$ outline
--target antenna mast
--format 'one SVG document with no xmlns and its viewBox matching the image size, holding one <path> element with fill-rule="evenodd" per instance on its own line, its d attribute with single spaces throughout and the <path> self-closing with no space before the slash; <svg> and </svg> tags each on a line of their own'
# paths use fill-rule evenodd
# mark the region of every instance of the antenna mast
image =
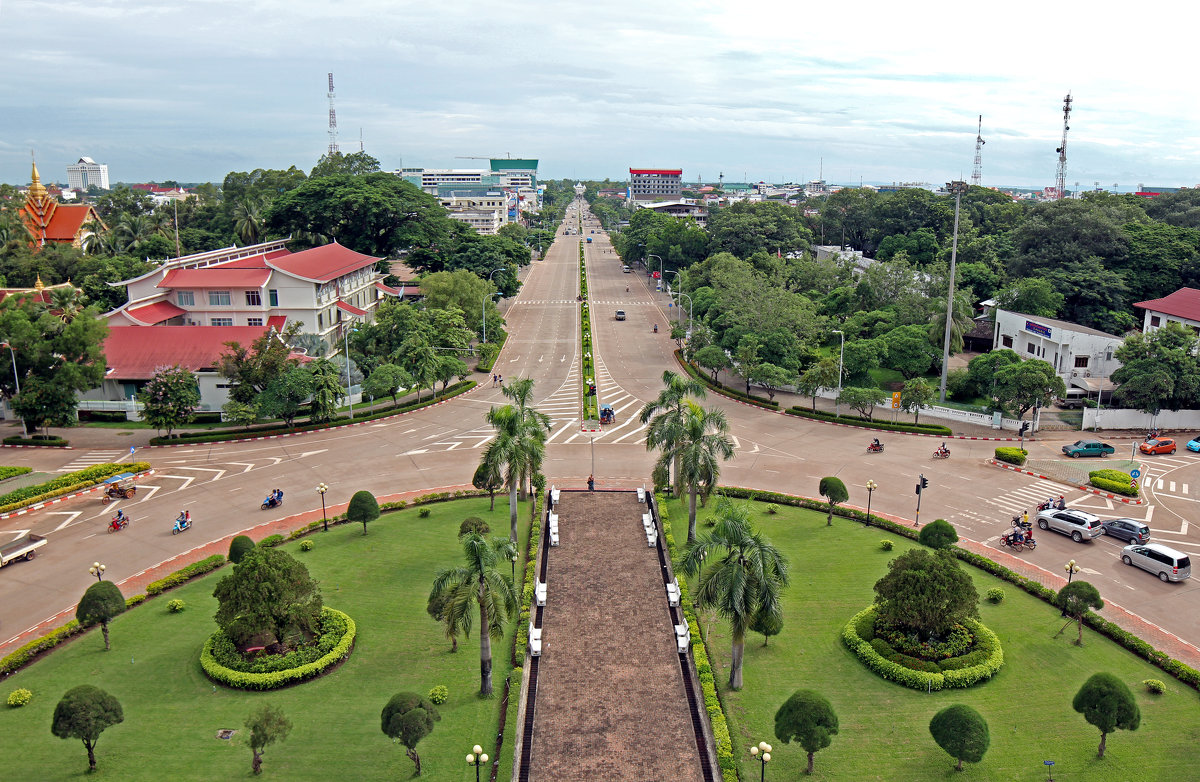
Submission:
<svg viewBox="0 0 1200 782">
<path fill-rule="evenodd" d="M 1071 110 L 1072 98 L 1070 92 L 1064 99 L 1063 115 L 1064 114 L 1062 139 L 1060 147 L 1056 150 L 1059 154 L 1056 176 L 1056 186 L 1055 200 L 1062 199 L 1065 195 L 1065 184 L 1067 137 L 1069 129 L 1069 117 Z"/>
<path fill-rule="evenodd" d="M 330 156 L 340 153 L 337 138 L 337 125 L 335 107 L 335 96 L 333 75 L 330 71 L 328 74 L 328 91 L 327 95 L 329 102 L 329 120 L 328 133 L 329 137 L 328 154 Z"/>
<path fill-rule="evenodd" d="M 981 154 L 982 147 L 986 142 L 982 139 L 981 132 L 981 127 L 982 117 L 980 114 L 978 127 L 971 184 L 977 186 L 981 186 L 982 162 Z"/>
</svg>

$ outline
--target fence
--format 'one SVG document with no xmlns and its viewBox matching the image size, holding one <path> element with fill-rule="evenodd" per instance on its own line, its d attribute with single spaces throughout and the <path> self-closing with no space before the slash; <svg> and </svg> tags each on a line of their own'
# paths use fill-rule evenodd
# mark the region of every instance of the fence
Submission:
<svg viewBox="0 0 1200 782">
<path fill-rule="evenodd" d="M 1083 428 L 1100 430 L 1104 429 L 1113 430 L 1127 429 L 1132 430 L 1147 430 L 1151 428 L 1192 430 L 1200 428 L 1200 410 L 1160 411 L 1156 416 L 1139 410 L 1111 408 L 1084 408 L 1083 413 Z"/>
</svg>

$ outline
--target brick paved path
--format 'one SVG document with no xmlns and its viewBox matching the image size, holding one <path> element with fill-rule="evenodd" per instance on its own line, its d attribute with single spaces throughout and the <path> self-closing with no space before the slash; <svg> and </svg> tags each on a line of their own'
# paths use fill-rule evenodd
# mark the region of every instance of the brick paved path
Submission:
<svg viewBox="0 0 1200 782">
<path fill-rule="evenodd" d="M 647 506 L 638 503 L 636 492 L 562 492 L 558 506 L 561 545 L 548 551 L 547 602 L 543 615 L 543 651 L 540 664 L 531 760 L 531 782 L 556 780 L 644 780 L 701 781 L 702 774 L 656 549 L 647 546 L 640 518 Z"/>
</svg>

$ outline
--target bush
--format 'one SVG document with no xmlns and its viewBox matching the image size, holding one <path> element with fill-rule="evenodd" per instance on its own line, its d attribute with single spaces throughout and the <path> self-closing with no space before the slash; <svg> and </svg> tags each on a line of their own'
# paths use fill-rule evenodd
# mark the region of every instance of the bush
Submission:
<svg viewBox="0 0 1200 782">
<path fill-rule="evenodd" d="M 889 539 L 884 539 L 880 541 L 880 546 L 881 550 L 886 552 L 893 550 L 894 543 Z"/>
<path fill-rule="evenodd" d="M 0 469 L 0 480 L 4 480 L 19 475 L 30 473 L 33 469 L 29 467 L 3 466 Z"/>
<path fill-rule="evenodd" d="M 887 431 L 927 434 L 944 437 L 953 436 L 953 431 L 949 428 L 941 425 L 894 423 L 856 416 L 844 415 L 839 416 L 823 411 L 815 411 L 797 406 L 784 410 L 786 414 L 809 419 L 830 422 L 840 423 L 845 425 Z"/>
<path fill-rule="evenodd" d="M 777 514 L 779 509 L 779 505 L 772 503 L 768 503 L 765 508 L 765 512 L 772 515 Z"/>
<path fill-rule="evenodd" d="M 0 513 L 17 509 L 81 489 L 88 488 L 100 483 L 105 479 L 121 472 L 141 472 L 150 468 L 149 463 L 142 462 L 127 464 L 116 464 L 110 463 L 94 465 L 81 470 L 61 475 L 40 484 L 19 488 L 0 496 Z"/>
<path fill-rule="evenodd" d="M 993 604 L 997 604 L 1003 601 L 1005 597 L 1005 593 L 1002 587 L 994 587 L 987 590 L 986 595 L 986 599 Z"/>
<path fill-rule="evenodd" d="M 999 461 L 1019 466 L 1024 464 L 1028 455 L 1028 451 L 1017 447 L 996 447 L 994 454 L 994 458 Z"/>
<path fill-rule="evenodd" d="M 458 536 L 461 538 L 469 534 L 474 533 L 484 536 L 490 534 L 490 527 L 484 520 L 478 517 L 472 516 L 463 520 L 460 525 Z M 421 509 L 426 512 L 429 509 Z"/>
<path fill-rule="evenodd" d="M 311 540 L 303 540 L 299 546 L 300 550 L 305 552 L 310 551 L 314 548 L 314 542 Z"/>
<path fill-rule="evenodd" d="M 193 578 L 219 568 L 226 564 L 226 557 L 216 554 L 205 559 L 187 566 L 159 580 L 150 583 L 146 589 L 147 594 L 152 596 L 160 594 L 168 589 L 178 586 Z"/>
<path fill-rule="evenodd" d="M 69 442 L 65 439 L 53 437 L 49 438 L 24 438 L 20 436 L 5 437 L 2 444 L 13 446 L 23 445 L 27 446 L 58 447 L 69 447 Z"/>
<path fill-rule="evenodd" d="M 238 535 L 232 539 L 229 549 L 228 556 L 229 561 L 235 564 L 239 563 L 245 555 L 245 554 L 254 549 L 255 545 L 254 541 L 249 537 L 245 535 Z"/>
<path fill-rule="evenodd" d="M 1121 471 L 1112 469 L 1104 469 L 1089 472 L 1089 480 L 1092 485 L 1101 490 L 1132 497 L 1138 496 L 1138 488 L 1131 488 L 1132 479 L 1130 475 Z"/>
<path fill-rule="evenodd" d="M 1155 679 L 1147 679 L 1142 681 L 1142 683 L 1148 692 L 1152 694 L 1163 694 L 1166 688 L 1163 681 Z M 11 695 L 10 698 L 10 706 L 11 702 Z"/>
<path fill-rule="evenodd" d="M 183 611 L 186 605 L 184 600 L 175 598 L 168 601 L 167 606 L 169 612 L 174 613 L 179 613 Z"/>
<path fill-rule="evenodd" d="M 419 518 L 428 518 L 431 513 L 430 509 L 426 508 L 421 508 L 418 513 Z"/>
<path fill-rule="evenodd" d="M 437 685 L 430 690 L 428 694 L 428 699 L 435 705 L 443 705 L 448 699 L 449 695 L 449 691 L 447 687 L 443 685 Z"/>
<path fill-rule="evenodd" d="M 232 643 L 219 631 L 210 636 L 202 651 L 200 661 L 205 674 L 214 682 L 238 689 L 255 690 L 268 690 L 307 680 L 320 675 L 333 666 L 348 658 L 353 646 L 356 633 L 356 623 L 345 614 L 325 606 L 322 611 L 323 622 L 330 621 L 344 623 L 344 632 L 328 652 L 316 660 L 286 669 L 260 673 L 239 671 L 221 664 L 214 655 L 214 647 L 227 643 L 232 647 Z"/>
<path fill-rule="evenodd" d="M 21 707 L 29 703 L 33 695 L 31 691 L 25 688 L 18 688 L 11 692 L 7 698 L 7 706 L 14 708 Z"/>
<path fill-rule="evenodd" d="M 284 542 L 284 536 L 280 534 L 273 534 L 266 537 L 259 542 L 258 546 L 264 548 L 272 548 L 277 546 Z"/>
</svg>

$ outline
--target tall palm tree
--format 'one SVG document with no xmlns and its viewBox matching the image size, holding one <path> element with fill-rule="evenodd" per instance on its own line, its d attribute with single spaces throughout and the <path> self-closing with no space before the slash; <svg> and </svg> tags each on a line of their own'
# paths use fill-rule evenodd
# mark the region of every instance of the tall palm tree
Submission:
<svg viewBox="0 0 1200 782">
<path fill-rule="evenodd" d="M 113 230 L 113 238 L 116 249 L 125 252 L 135 252 L 137 247 L 157 233 L 157 229 L 152 220 L 146 215 L 133 215 L 125 214 Z"/>
<path fill-rule="evenodd" d="M 952 354 L 962 352 L 964 345 L 964 334 L 974 327 L 972 306 L 969 298 L 961 291 L 956 291 L 954 301 L 951 319 L 950 340 L 950 350 Z M 929 318 L 930 325 L 928 333 L 931 341 L 939 350 L 943 347 L 946 321 L 946 307 L 944 301 L 939 304 L 938 310 Z"/>
<path fill-rule="evenodd" d="M 717 508 L 718 521 L 712 532 L 688 544 L 681 561 L 681 570 L 688 576 L 700 575 L 699 587 L 696 592 L 697 604 L 702 607 L 712 607 L 730 623 L 732 646 L 729 687 L 739 690 L 743 685 L 742 668 L 746 632 L 758 617 L 781 621 L 780 589 L 789 585 L 789 568 L 787 559 L 759 532 L 753 529 L 749 521 L 749 511 L 747 505 L 735 505 L 723 497 Z M 710 554 L 719 555 L 705 571 L 701 572 Z"/>
<path fill-rule="evenodd" d="M 678 458 L 679 468 L 677 474 L 689 495 L 689 521 L 687 543 L 692 543 L 696 538 L 696 516 L 698 495 L 708 496 L 716 485 L 720 472 L 720 460 L 729 460 L 734 455 L 734 446 L 728 435 L 728 423 L 723 411 L 716 409 L 706 409 L 689 400 L 685 404 L 682 420 L 677 424 L 671 424 L 675 446 L 664 450 L 656 468 L 664 471 L 672 459 Z"/>
<path fill-rule="evenodd" d="M 544 457 L 547 431 L 541 420 L 535 417 L 522 418 L 517 409 L 510 404 L 503 407 L 493 407 L 488 411 L 486 419 L 496 431 L 496 435 L 484 449 L 481 460 L 491 470 L 502 473 L 509 492 L 510 526 L 510 539 L 515 544 L 517 540 L 517 511 L 518 489 L 527 473 L 538 473 Z"/>
<path fill-rule="evenodd" d="M 548 431 L 552 428 L 549 416 L 533 408 L 531 403 L 534 381 L 530 378 L 517 378 L 502 388 L 502 393 L 514 401 L 519 417 L 525 422 L 530 422 L 544 428 Z M 540 469 L 544 453 L 530 456 L 536 456 L 527 467 L 520 489 L 521 500 L 526 499 L 525 488 L 527 483 L 532 493 L 532 478 Z"/>
<path fill-rule="evenodd" d="M 478 606 L 480 647 L 481 695 L 491 695 L 493 691 L 491 674 L 492 664 L 491 638 L 503 638 L 505 620 L 513 618 L 518 608 L 516 589 L 511 579 L 504 576 L 496 567 L 501 563 L 509 563 L 516 552 L 516 545 L 504 538 L 486 539 L 477 533 L 469 533 L 462 541 L 466 561 L 465 565 L 439 572 L 436 576 L 429 597 L 444 597 L 443 612 L 447 635 L 453 637 L 460 633 L 469 637 L 473 622 L 473 606 Z"/>
<path fill-rule="evenodd" d="M 55 288 L 51 294 L 51 310 L 57 313 L 57 317 L 64 323 L 70 323 L 83 309 L 86 305 L 86 297 L 81 290 L 73 287 Z"/>
<path fill-rule="evenodd" d="M 234 229 L 237 236 L 246 245 L 258 243 L 264 228 L 264 209 L 262 201 L 252 197 L 246 196 L 233 203 L 232 215 L 234 222 Z"/>
<path fill-rule="evenodd" d="M 112 253 L 113 248 L 113 240 L 112 233 L 101 221 L 93 219 L 84 223 L 81 228 L 84 233 L 81 242 L 81 250 L 86 254 L 91 255 Z"/>
<path fill-rule="evenodd" d="M 657 398 L 643 406 L 639 416 L 641 424 L 651 424 L 647 431 L 646 440 L 647 450 L 653 450 L 657 448 L 670 449 L 675 445 L 673 438 L 678 430 L 678 424 L 683 415 L 685 401 L 690 397 L 704 399 L 706 395 L 704 385 L 690 376 L 682 376 L 667 369 L 662 376 L 664 387 Z M 682 491 L 682 484 L 679 475 L 679 463 L 677 458 L 674 463 L 675 492 L 678 496 Z M 651 421 L 659 421 L 657 427 Z"/>
</svg>

